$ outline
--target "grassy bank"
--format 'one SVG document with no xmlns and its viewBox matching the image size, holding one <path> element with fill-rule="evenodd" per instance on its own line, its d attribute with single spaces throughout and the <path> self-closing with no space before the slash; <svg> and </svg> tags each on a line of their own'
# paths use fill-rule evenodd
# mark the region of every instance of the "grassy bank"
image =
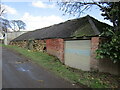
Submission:
<svg viewBox="0 0 120 90">
<path fill-rule="evenodd" d="M 108 74 L 95 72 L 86 72 L 79 70 L 71 68 L 68 67 L 59 62 L 60 61 L 56 58 L 47 54 L 47 53 L 38 52 L 34 52 L 29 50 L 14 46 L 7 45 L 9 46 L 4 46 L 11 49 L 12 49 L 29 58 L 38 64 L 49 70 L 59 76 L 70 81 L 75 84 L 81 84 L 89 86 L 87 87 L 96 88 L 116 88 L 118 87 L 120 83 L 119 81 L 120 77 Z"/>
</svg>

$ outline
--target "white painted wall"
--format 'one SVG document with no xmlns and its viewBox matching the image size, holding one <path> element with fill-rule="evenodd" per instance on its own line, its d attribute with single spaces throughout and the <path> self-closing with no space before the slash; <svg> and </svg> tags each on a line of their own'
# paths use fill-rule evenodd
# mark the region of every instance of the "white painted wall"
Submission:
<svg viewBox="0 0 120 90">
<path fill-rule="evenodd" d="M 6 45 L 8 45 L 10 41 L 16 38 L 24 33 L 28 32 L 26 31 L 18 31 L 20 32 L 16 31 L 18 32 L 9 32 L 5 34 L 4 43 Z"/>
</svg>

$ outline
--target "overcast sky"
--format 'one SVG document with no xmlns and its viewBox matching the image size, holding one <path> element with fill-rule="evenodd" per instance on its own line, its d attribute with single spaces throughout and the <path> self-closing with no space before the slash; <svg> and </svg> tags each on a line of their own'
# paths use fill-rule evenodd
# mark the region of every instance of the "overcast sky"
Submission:
<svg viewBox="0 0 120 90">
<path fill-rule="evenodd" d="M 63 22 L 67 20 L 77 18 L 69 15 L 67 15 L 63 16 L 64 12 L 60 10 L 59 11 L 59 6 L 54 2 L 50 0 L 45 1 L 41 0 L 29 0 L 29 2 L 26 0 L 26 3 L 25 0 L 15 2 L 15 0 L 8 0 L 10 1 L 6 1 L 2 2 L 2 3 L 6 9 L 7 11 L 7 12 L 4 17 L 10 20 L 21 20 L 25 22 L 27 26 L 26 29 L 29 30 L 34 30 L 40 28 L 41 28 L 55 24 L 57 24 L 61 22 Z M 109 21 L 102 19 L 104 18 L 100 15 L 101 13 L 98 7 L 94 6 L 93 8 L 89 10 L 85 13 L 81 15 L 81 17 L 86 16 L 88 14 L 93 17 L 99 20 L 100 21 L 107 23 L 111 25 L 112 25 Z"/>
</svg>

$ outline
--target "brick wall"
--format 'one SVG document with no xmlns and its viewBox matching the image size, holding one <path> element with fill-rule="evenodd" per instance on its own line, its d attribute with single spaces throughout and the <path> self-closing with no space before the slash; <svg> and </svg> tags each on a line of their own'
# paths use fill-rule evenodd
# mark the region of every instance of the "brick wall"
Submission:
<svg viewBox="0 0 120 90">
<path fill-rule="evenodd" d="M 90 64 L 91 70 L 96 71 L 98 70 L 98 65 L 99 63 L 97 59 L 96 61 L 96 53 L 94 52 L 98 49 L 99 41 L 100 43 L 100 38 L 98 37 L 92 37 L 91 40 L 91 55 Z"/>
<path fill-rule="evenodd" d="M 96 55 L 95 51 L 99 48 L 99 43 L 104 40 L 105 40 L 105 39 L 98 37 L 92 37 L 91 42 L 91 53 L 90 66 L 92 71 L 96 71 L 105 72 L 117 75 L 120 75 L 120 69 L 119 71 L 120 65 L 120 63 L 113 63 L 111 60 L 107 59 L 102 59 L 98 60 L 96 59 Z"/>
<path fill-rule="evenodd" d="M 45 41 L 47 42 L 46 43 L 47 51 L 48 53 L 57 57 L 58 57 L 59 60 L 63 63 L 64 63 L 64 40 L 62 39 L 49 39 Z"/>
</svg>

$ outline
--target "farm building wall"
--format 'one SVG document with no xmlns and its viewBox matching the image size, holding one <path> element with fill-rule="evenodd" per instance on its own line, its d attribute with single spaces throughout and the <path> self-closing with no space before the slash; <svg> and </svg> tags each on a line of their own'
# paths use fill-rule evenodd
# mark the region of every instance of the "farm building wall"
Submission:
<svg viewBox="0 0 120 90">
<path fill-rule="evenodd" d="M 91 70 L 96 71 L 97 70 L 101 72 L 106 72 L 117 75 L 120 75 L 120 63 L 113 63 L 111 60 L 107 59 L 102 59 L 98 60 L 96 59 L 96 55 L 95 51 L 99 48 L 99 43 L 102 42 L 100 41 L 105 39 L 98 37 L 92 37 L 91 42 L 91 58 L 90 63 L 91 67 L 90 65 L 91 69 Z"/>
<path fill-rule="evenodd" d="M 35 51 L 44 51 L 44 47 L 46 47 L 47 51 L 47 53 L 48 53 L 55 56 L 63 63 L 65 63 L 64 58 L 65 53 L 64 49 L 65 51 L 64 44 L 65 44 L 63 39 L 49 39 L 45 40 L 41 40 L 25 41 L 19 41 L 15 42 L 15 41 L 10 42 L 10 45 L 14 45 L 24 48 L 31 49 Z M 92 37 L 90 41 L 91 43 L 90 58 L 90 70 L 93 71 L 107 72 L 113 74 L 119 75 L 120 73 L 120 69 L 119 71 L 120 65 L 119 63 L 114 63 L 110 60 L 106 59 L 98 60 L 96 59 L 96 55 L 95 51 L 99 48 L 99 43 L 102 39 L 98 37 Z M 46 44 L 45 42 L 46 40 Z M 84 58 L 83 56 L 82 58 Z"/>
<path fill-rule="evenodd" d="M 45 40 L 24 40 L 22 41 L 12 41 L 11 40 L 10 45 L 14 45 L 20 47 L 29 49 L 35 51 L 44 51 L 46 46 Z"/>
<path fill-rule="evenodd" d="M 46 39 L 46 44 L 47 52 L 50 54 L 55 56 L 59 58 L 62 63 L 64 63 L 64 40 L 62 39 L 48 39 L 47 41 Z"/>
<path fill-rule="evenodd" d="M 23 40 L 24 41 L 12 41 L 8 44 L 11 45 L 17 46 L 22 48 L 26 48 L 27 44 L 27 41 Z"/>
<path fill-rule="evenodd" d="M 91 40 L 91 55 L 90 64 L 91 70 L 96 71 L 97 71 L 99 67 L 98 66 L 99 63 L 97 59 L 96 61 L 96 55 L 95 51 L 97 50 L 99 45 L 100 39 L 99 37 L 92 37 Z"/>
<path fill-rule="evenodd" d="M 8 41 L 5 43 L 9 44 L 11 40 L 12 40 L 21 35 L 25 33 L 27 33 L 27 31 L 19 31 L 15 32 L 10 32 L 6 33 L 6 37 L 4 38 Z"/>
</svg>

